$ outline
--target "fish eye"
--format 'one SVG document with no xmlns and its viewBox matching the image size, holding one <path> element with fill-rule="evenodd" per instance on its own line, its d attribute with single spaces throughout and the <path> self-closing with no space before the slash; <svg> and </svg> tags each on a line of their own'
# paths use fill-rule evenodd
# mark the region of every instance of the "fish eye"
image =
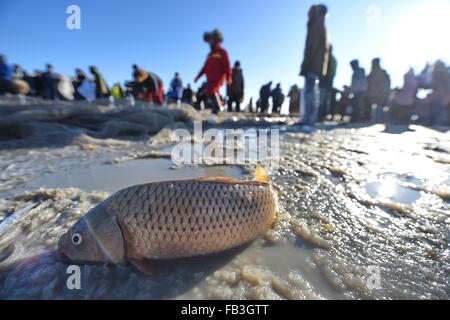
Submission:
<svg viewBox="0 0 450 320">
<path fill-rule="evenodd" d="M 82 242 L 82 238 L 81 234 L 77 233 L 76 233 L 72 235 L 72 243 L 75 245 L 80 245 Z"/>
</svg>

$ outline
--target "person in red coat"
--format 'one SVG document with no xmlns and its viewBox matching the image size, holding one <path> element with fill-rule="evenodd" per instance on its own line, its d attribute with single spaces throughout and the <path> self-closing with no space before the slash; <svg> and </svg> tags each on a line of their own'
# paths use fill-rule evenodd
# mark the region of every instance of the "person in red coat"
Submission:
<svg viewBox="0 0 450 320">
<path fill-rule="evenodd" d="M 196 83 L 205 74 L 207 78 L 207 84 L 205 89 L 206 107 L 212 109 L 212 112 L 216 114 L 220 111 L 223 106 L 223 102 L 219 92 L 225 81 L 230 87 L 232 83 L 232 73 L 228 53 L 221 45 L 223 41 L 223 34 L 218 30 L 216 29 L 211 32 L 204 33 L 204 41 L 210 44 L 211 50 L 203 67 L 195 80 Z"/>
</svg>

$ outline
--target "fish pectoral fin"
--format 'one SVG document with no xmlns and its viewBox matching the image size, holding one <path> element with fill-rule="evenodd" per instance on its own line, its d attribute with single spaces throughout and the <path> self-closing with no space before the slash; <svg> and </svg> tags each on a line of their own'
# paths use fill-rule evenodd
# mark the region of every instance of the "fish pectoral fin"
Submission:
<svg viewBox="0 0 450 320">
<path fill-rule="evenodd" d="M 129 262 L 140 272 L 148 276 L 152 276 L 153 277 L 158 275 L 159 271 L 153 266 L 152 265 L 150 261 L 142 259 L 129 259 Z"/>
</svg>

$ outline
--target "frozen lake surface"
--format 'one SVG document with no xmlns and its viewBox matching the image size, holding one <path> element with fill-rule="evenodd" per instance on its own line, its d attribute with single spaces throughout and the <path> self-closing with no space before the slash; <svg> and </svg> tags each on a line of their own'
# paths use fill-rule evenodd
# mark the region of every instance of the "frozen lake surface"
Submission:
<svg viewBox="0 0 450 320">
<path fill-rule="evenodd" d="M 187 179 L 208 176 L 225 176 L 250 179 L 252 169 L 244 166 L 207 166 L 174 168 L 166 154 L 147 156 L 163 144 L 165 135 L 142 139 L 100 139 L 84 134 L 76 136 L 71 143 L 50 147 L 14 146 L 7 140 L 8 148 L 0 149 L 0 292 L 0 299 L 229 299 L 448 299 L 450 270 L 449 242 L 450 222 L 450 155 L 449 150 L 450 136 L 446 130 L 433 130 L 417 126 L 392 128 L 381 125 L 366 127 L 326 127 L 310 135 L 299 132 L 288 124 L 282 134 L 280 169 L 271 173 L 273 184 L 278 193 L 281 210 L 277 228 L 249 245 L 216 255 L 168 262 L 149 261 L 155 271 L 152 275 L 144 274 L 130 264 L 120 265 L 81 266 L 82 282 L 81 290 L 70 291 L 67 287 L 67 263 L 61 261 L 55 251 L 58 238 L 91 208 L 116 191 L 131 185 L 164 180 Z"/>
</svg>

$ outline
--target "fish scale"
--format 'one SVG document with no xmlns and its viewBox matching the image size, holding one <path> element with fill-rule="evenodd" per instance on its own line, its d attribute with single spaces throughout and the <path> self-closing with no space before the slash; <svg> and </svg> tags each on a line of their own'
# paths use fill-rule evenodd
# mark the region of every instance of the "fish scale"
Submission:
<svg viewBox="0 0 450 320">
<path fill-rule="evenodd" d="M 229 249 L 251 241 L 267 232 L 275 222 L 276 214 L 276 201 L 273 191 L 268 183 L 260 182 L 249 182 L 229 183 L 217 181 L 213 182 L 190 180 L 192 181 L 163 182 L 133 187 L 120 191 L 107 200 L 106 204 L 109 213 L 116 216 L 123 231 L 126 249 L 128 258 L 139 259 L 145 258 L 154 259 L 167 259 L 188 257 L 213 253 Z"/>
</svg>

